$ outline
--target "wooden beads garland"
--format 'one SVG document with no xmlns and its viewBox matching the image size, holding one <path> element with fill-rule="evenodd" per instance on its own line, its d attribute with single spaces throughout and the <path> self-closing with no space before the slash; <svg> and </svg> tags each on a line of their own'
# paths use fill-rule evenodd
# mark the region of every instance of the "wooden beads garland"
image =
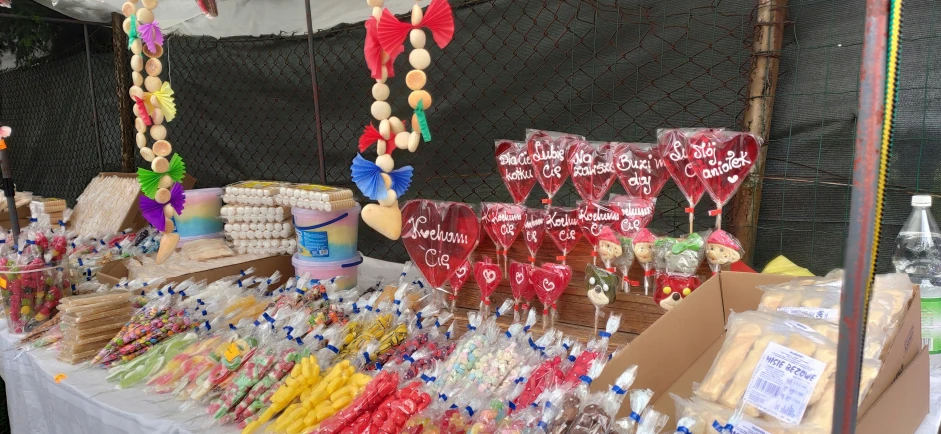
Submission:
<svg viewBox="0 0 941 434">
<path fill-rule="evenodd" d="M 164 175 L 160 178 L 153 200 L 164 205 L 163 213 L 165 220 L 164 235 L 157 256 L 157 264 L 164 262 L 174 250 L 179 239 L 178 235 L 173 233 L 174 227 L 172 218 L 178 214 L 171 204 L 171 190 L 176 182 L 167 174 L 171 169 L 170 157 L 173 152 L 172 144 L 167 140 L 167 131 L 164 125 L 165 118 L 158 97 L 153 94 L 163 89 L 164 83 L 159 76 L 164 69 L 160 60 L 164 51 L 158 39 L 152 52 L 137 33 L 137 26 L 155 23 L 154 9 L 158 6 L 158 0 L 143 0 L 140 8 L 138 6 L 139 0 L 128 0 L 121 9 L 126 18 L 123 24 L 124 32 L 130 36 L 135 35 L 128 47 L 132 53 L 130 62 L 132 85 L 129 91 L 129 96 L 134 103 L 135 125 L 136 132 L 135 141 L 141 156 L 148 161 L 153 172 Z M 154 142 L 152 146 L 148 147 L 148 134 Z M 149 110 L 151 113 L 142 113 L 141 110 Z"/>
</svg>

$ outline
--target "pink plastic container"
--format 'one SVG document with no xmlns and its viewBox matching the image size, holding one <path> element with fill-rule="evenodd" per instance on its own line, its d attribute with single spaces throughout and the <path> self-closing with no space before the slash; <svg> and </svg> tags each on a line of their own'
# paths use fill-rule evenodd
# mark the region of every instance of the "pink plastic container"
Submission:
<svg viewBox="0 0 941 434">
<path fill-rule="evenodd" d="M 340 290 L 350 289 L 356 286 L 358 281 L 358 267 L 363 261 L 362 257 L 358 252 L 353 258 L 339 261 L 321 262 L 315 262 L 302 259 L 296 253 L 292 258 L 292 263 L 295 268 L 295 273 L 297 277 L 309 273 L 311 279 L 324 280 L 334 279 Z"/>
</svg>

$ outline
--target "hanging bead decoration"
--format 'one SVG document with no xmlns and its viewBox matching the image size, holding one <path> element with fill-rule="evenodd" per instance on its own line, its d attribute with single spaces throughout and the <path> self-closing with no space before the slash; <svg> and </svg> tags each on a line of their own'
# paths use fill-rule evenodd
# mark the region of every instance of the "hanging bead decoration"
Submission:
<svg viewBox="0 0 941 434">
<path fill-rule="evenodd" d="M 393 240 L 401 236 L 402 219 L 397 199 L 405 193 L 411 182 L 412 170 L 410 166 L 394 169 L 393 149 L 415 152 L 422 141 L 430 142 L 432 138 L 426 112 L 432 105 L 432 96 L 424 89 L 427 82 L 426 70 L 431 66 L 431 57 L 426 47 L 426 29 L 430 31 L 436 44 L 443 50 L 453 38 L 454 24 L 452 9 L 447 0 L 433 0 L 424 12 L 417 1 L 412 9 L 410 22 L 400 22 L 388 9 L 384 9 L 384 0 L 366 0 L 372 10 L 372 15 L 365 24 L 367 30 L 364 53 L 371 75 L 376 81 L 372 88 L 373 103 L 370 108 L 371 115 L 379 123 L 377 128 L 371 123 L 366 126 L 359 142 L 359 152 L 364 152 L 375 144 L 377 156 L 374 163 L 359 155 L 355 157 L 351 168 L 353 180 L 364 196 L 379 203 L 366 205 L 362 211 L 363 220 L 376 231 Z M 392 108 L 388 101 L 391 91 L 386 81 L 395 75 L 393 65 L 397 56 L 405 51 L 404 44 L 407 37 L 412 47 L 408 57 L 412 70 L 406 74 L 405 81 L 410 91 L 408 102 L 413 111 L 409 127 L 399 118 L 392 115 Z"/>
<path fill-rule="evenodd" d="M 135 115 L 136 141 L 140 154 L 150 165 L 150 169 L 138 168 L 138 177 L 141 187 L 140 209 L 144 218 L 163 233 L 156 260 L 157 264 L 162 264 L 174 251 L 179 241 L 179 235 L 174 232 L 173 217 L 182 213 L 185 201 L 185 194 L 181 182 L 185 173 L 185 165 L 179 154 L 174 154 L 171 143 L 167 139 L 167 130 L 164 123 L 172 121 L 177 114 L 171 85 L 161 79 L 164 36 L 153 12 L 158 5 L 158 0 L 130 0 L 122 5 L 122 12 L 126 17 L 122 28 L 128 36 L 129 49 L 132 53 L 130 64 L 132 71 L 132 85 L 129 91 L 129 96 L 134 104 L 132 108 Z"/>
</svg>

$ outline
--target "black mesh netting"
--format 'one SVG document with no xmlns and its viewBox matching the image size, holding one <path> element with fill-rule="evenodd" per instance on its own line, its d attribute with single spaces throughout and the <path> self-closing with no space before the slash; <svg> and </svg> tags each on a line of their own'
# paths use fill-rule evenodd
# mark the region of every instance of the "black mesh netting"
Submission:
<svg viewBox="0 0 941 434">
<path fill-rule="evenodd" d="M 527 127 L 569 131 L 597 140 L 653 141 L 658 126 L 708 126 L 739 129 L 743 114 L 756 2 L 752 1 L 633 2 L 560 0 L 548 1 L 475 0 L 454 2 L 457 34 L 445 51 L 432 47 L 433 66 L 428 70 L 433 106 L 429 112 L 434 140 L 411 155 L 396 153 L 397 165 L 413 164 L 416 176 L 408 196 L 471 202 L 510 200 L 491 158 L 494 138 L 522 138 Z M 350 186 L 348 165 L 356 151 L 356 140 L 369 119 L 371 83 L 361 52 L 365 32 L 360 22 L 316 33 L 314 41 L 324 153 L 319 155 L 307 36 L 217 38 L 169 36 L 164 75 L 174 85 L 180 116 L 169 125 L 170 138 L 203 188 L 251 178 L 319 182 L 322 157 L 328 183 Z M 858 0 L 847 3 L 791 0 L 774 111 L 755 258 L 758 268 L 780 253 L 818 273 L 840 265 L 846 236 L 864 3 Z M 95 131 L 90 119 L 84 47 L 77 47 L 74 55 L 48 59 L 42 65 L 0 73 L 0 119 L 14 127 L 15 171 L 22 189 L 74 199 L 98 168 Z M 895 234 L 909 211 L 909 193 L 938 191 L 937 150 L 928 126 L 937 116 L 934 47 L 940 34 L 933 22 L 938 13 L 935 3 L 923 0 L 906 3 L 899 112 L 880 256 L 881 270 L 886 270 Z M 104 170 L 120 168 L 120 133 L 110 47 L 92 51 Z M 685 231 L 684 198 L 669 184 L 658 202 L 654 228 L 675 233 Z M 385 241 L 363 225 L 359 244 L 364 254 L 391 260 L 406 259 L 400 243 Z M 394 114 L 408 118 L 402 77 L 392 80 Z M 567 184 L 554 202 L 573 206 L 577 196 Z M 696 213 L 699 229 L 712 225 L 704 200 Z M 544 195 L 537 185 L 529 201 L 535 206 Z M 396 63 L 400 73 L 408 69 L 404 55 Z"/>
</svg>

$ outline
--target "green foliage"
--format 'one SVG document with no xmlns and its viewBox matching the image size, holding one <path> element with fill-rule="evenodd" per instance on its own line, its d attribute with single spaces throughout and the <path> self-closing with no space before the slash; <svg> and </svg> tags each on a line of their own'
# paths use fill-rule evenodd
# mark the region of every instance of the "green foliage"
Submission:
<svg viewBox="0 0 941 434">
<path fill-rule="evenodd" d="M 39 17 L 57 15 L 55 12 L 42 5 L 29 0 L 14 0 L 11 9 L 2 9 L 3 12 L 8 12 L 17 15 L 31 17 L 31 19 L 0 18 L 0 53 L 11 53 L 15 55 L 17 67 L 32 65 L 39 59 L 51 52 L 52 45 L 59 26 L 39 19 Z"/>
</svg>

